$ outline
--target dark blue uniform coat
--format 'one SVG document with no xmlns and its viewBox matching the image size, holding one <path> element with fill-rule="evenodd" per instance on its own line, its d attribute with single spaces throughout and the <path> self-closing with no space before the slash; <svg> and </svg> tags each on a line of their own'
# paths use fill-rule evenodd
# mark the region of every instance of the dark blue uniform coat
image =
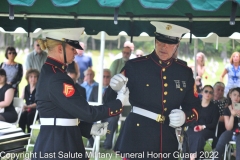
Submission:
<svg viewBox="0 0 240 160">
<path fill-rule="evenodd" d="M 194 82 L 192 71 L 183 61 L 172 58 L 166 61 L 161 61 L 154 51 L 152 54 L 142 57 L 134 59 L 128 61 L 122 70 L 128 79 L 127 88 L 128 86 L 130 93 L 129 100 L 132 106 L 136 106 L 149 111 L 164 115 L 165 119 L 163 124 L 149 118 L 130 112 L 124 124 L 116 143 L 115 148 L 116 153 L 121 153 L 121 156 L 133 159 L 164 159 L 159 153 L 171 153 L 166 157 L 169 159 L 174 159 L 173 154 L 178 148 L 178 144 L 175 133 L 175 129 L 169 126 L 169 115 L 172 109 L 177 109 L 181 106 L 186 115 L 186 123 L 195 121 L 198 117 L 197 111 L 200 106 L 200 104 Z M 150 153 L 156 153 L 160 156 L 155 156 Z M 128 153 L 136 153 L 135 155 L 131 155 Z M 140 155 L 144 152 L 144 156 Z"/>
<path fill-rule="evenodd" d="M 93 122 L 113 116 L 120 114 L 122 110 L 122 105 L 120 100 L 115 100 L 106 104 L 99 106 L 90 106 L 87 102 L 85 98 L 79 93 L 75 87 L 72 79 L 66 74 L 65 70 L 66 66 L 63 64 L 49 57 L 48 57 L 45 63 L 42 68 L 36 90 L 36 95 L 37 109 L 39 112 L 40 118 L 67 118 L 69 119 L 78 118 L 83 121 L 88 122 Z M 83 145 L 82 139 L 82 135 L 85 134 L 86 136 L 90 134 L 91 125 L 86 125 L 85 123 L 81 122 L 79 126 L 49 126 L 45 125 L 41 127 L 34 149 L 32 159 L 61 159 L 89 159 L 85 157 L 85 149 Z"/>
</svg>

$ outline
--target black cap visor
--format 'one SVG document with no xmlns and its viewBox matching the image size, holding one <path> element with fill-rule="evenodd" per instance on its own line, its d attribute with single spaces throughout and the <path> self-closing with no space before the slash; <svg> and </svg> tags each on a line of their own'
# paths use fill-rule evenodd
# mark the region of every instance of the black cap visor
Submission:
<svg viewBox="0 0 240 160">
<path fill-rule="evenodd" d="M 65 42 L 67 44 L 68 44 L 76 49 L 78 49 L 82 50 L 84 49 L 80 46 L 79 41 L 74 40 L 66 39 L 63 38 L 63 40 L 59 40 L 47 37 L 45 38 L 50 39 L 58 41 Z"/>
<path fill-rule="evenodd" d="M 163 43 L 170 44 L 175 44 L 179 43 L 180 39 L 177 37 L 168 36 L 160 34 L 161 33 L 156 33 L 155 31 L 155 38 L 159 41 Z"/>
</svg>

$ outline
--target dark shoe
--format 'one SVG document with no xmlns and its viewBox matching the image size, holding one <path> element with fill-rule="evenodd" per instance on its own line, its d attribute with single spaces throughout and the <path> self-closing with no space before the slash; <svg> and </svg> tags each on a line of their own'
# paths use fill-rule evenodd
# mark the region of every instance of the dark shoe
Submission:
<svg viewBox="0 0 240 160">
<path fill-rule="evenodd" d="M 113 148 L 110 146 L 104 146 L 102 147 L 106 150 L 111 150 Z"/>
</svg>

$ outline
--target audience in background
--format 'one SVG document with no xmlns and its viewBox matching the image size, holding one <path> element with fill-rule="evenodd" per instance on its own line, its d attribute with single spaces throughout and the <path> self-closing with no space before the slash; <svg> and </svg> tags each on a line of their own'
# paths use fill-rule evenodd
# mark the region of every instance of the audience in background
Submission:
<svg viewBox="0 0 240 160">
<path fill-rule="evenodd" d="M 98 83 L 94 80 L 95 74 L 95 72 L 90 68 L 88 68 L 88 69 L 84 71 L 84 73 L 86 81 L 85 81 L 80 85 L 86 89 L 86 94 L 87 100 L 89 103 L 89 98 L 91 93 L 94 86 L 98 86 Z"/>
<path fill-rule="evenodd" d="M 79 68 L 75 61 L 74 61 L 70 64 L 68 64 L 67 69 L 67 73 L 73 80 L 76 88 L 84 98 L 85 100 L 86 98 L 86 91 L 84 87 L 80 86 L 77 82 L 80 75 Z"/>
<path fill-rule="evenodd" d="M 114 116 L 116 117 L 112 117 L 102 120 L 102 122 L 108 122 L 108 126 L 106 136 L 106 138 L 103 145 L 103 148 L 107 150 L 112 149 L 113 145 L 112 147 L 113 136 L 116 129 L 118 125 L 119 116 Z M 103 72 L 103 81 L 102 96 L 104 96 L 106 90 L 109 86 L 111 77 L 111 71 L 108 69 L 104 69 Z M 98 86 L 94 86 L 90 96 L 89 101 L 94 102 L 98 102 Z M 106 103 L 104 98 L 103 100 L 103 104 Z M 90 139 L 90 143 L 92 144 L 93 143 Z"/>
<path fill-rule="evenodd" d="M 36 91 L 36 86 L 39 76 L 39 71 L 36 69 L 31 69 L 27 71 L 26 75 L 26 79 L 28 83 L 28 84 L 24 89 L 21 98 L 25 100 L 25 104 L 27 104 L 23 107 L 23 111 L 20 118 L 19 123 L 19 127 L 25 132 L 27 126 L 27 133 L 30 133 L 31 131 L 30 124 L 32 126 L 36 111 L 35 95 Z"/>
<path fill-rule="evenodd" d="M 201 52 L 197 53 L 196 58 L 196 67 L 195 66 L 192 68 L 194 72 L 196 68 L 196 77 L 195 80 L 197 88 L 198 93 L 201 93 L 202 89 L 202 79 L 203 75 L 205 72 L 205 58 L 206 58 L 204 53 Z"/>
<path fill-rule="evenodd" d="M 34 44 L 34 51 L 33 51 L 27 55 L 27 57 L 25 63 L 25 69 L 26 71 L 32 69 L 37 69 L 40 73 L 41 71 L 41 69 L 47 58 L 47 53 L 45 52 L 41 49 L 39 44 L 38 41 L 35 41 Z"/>
<path fill-rule="evenodd" d="M 134 47 L 135 48 L 133 43 L 129 41 L 126 41 L 123 46 L 124 47 L 129 47 L 131 49 L 131 53 L 135 52 L 134 51 Z"/>
<path fill-rule="evenodd" d="M 219 139 L 220 135 L 227 129 L 225 129 L 224 120 L 223 112 L 224 110 L 227 106 L 227 98 L 223 96 L 225 87 L 224 83 L 220 82 L 216 82 L 213 87 L 214 88 L 213 103 L 217 105 L 219 109 L 219 114 L 220 114 L 218 126 L 218 131 L 217 136 Z M 213 141 L 213 147 L 215 147 L 215 143 Z"/>
<path fill-rule="evenodd" d="M 144 56 L 144 52 L 142 50 L 138 49 L 138 51 L 137 49 L 135 53 L 136 57 L 140 57 Z"/>
<path fill-rule="evenodd" d="M 78 43 L 80 44 L 83 49 L 83 50 L 76 49 L 77 53 L 78 54 L 74 57 L 76 58 L 74 59 L 77 64 L 79 68 L 80 74 L 78 81 L 79 84 L 82 84 L 84 80 L 85 74 L 84 76 L 84 72 L 89 68 L 92 68 L 92 58 L 84 54 L 85 44 L 82 42 Z"/>
<path fill-rule="evenodd" d="M 10 86 L 12 85 L 7 84 L 7 77 L 6 73 L 4 69 L 0 69 L 0 121 L 4 121 L 9 123 L 13 123 L 17 121 L 18 116 L 16 111 L 13 105 L 14 91 L 14 89 Z"/>
<path fill-rule="evenodd" d="M 223 82 L 223 79 L 226 74 L 228 74 L 228 78 L 224 92 L 224 95 L 225 97 L 231 88 L 240 87 L 240 54 L 239 52 L 235 52 L 233 53 L 232 54 L 230 60 L 230 64 L 228 64 L 226 65 L 224 70 L 220 78 L 220 81 Z"/>
<path fill-rule="evenodd" d="M 219 111 L 218 107 L 211 102 L 211 101 L 213 97 L 213 87 L 209 85 L 205 85 L 203 88 L 202 94 L 201 109 L 198 115 L 199 117 L 197 122 L 191 125 L 187 131 L 188 138 L 189 142 L 189 152 L 193 154 L 197 154 L 198 155 L 195 155 L 199 157 L 200 153 L 203 149 L 205 145 L 205 142 L 210 138 L 214 138 L 215 136 L 215 132 L 219 117 Z M 191 160 L 196 158 L 192 157 L 191 156 Z"/>
<path fill-rule="evenodd" d="M 5 52 L 5 56 L 7 60 L 6 62 L 1 63 L 0 68 L 2 68 L 6 71 L 7 79 L 7 83 L 13 87 L 14 89 L 14 96 L 17 97 L 19 96 L 19 90 L 18 86 L 21 81 L 23 74 L 23 69 L 22 64 L 15 62 L 15 59 L 17 55 L 16 49 L 13 47 L 7 47 L 6 51 Z"/>
<path fill-rule="evenodd" d="M 233 133 L 238 129 L 240 128 L 238 125 L 239 122 L 240 110 L 235 109 L 234 107 L 236 103 L 240 103 L 240 89 L 238 86 L 237 88 L 233 88 L 229 90 L 228 99 L 228 107 L 226 107 L 223 114 L 224 116 L 224 121 L 226 129 L 227 130 L 220 135 L 222 136 L 220 136 L 216 146 L 215 153 L 218 155 L 214 156 L 217 160 L 221 159 L 225 149 L 225 145 L 230 141 L 232 140 Z M 236 160 L 240 160 L 240 133 L 236 134 Z"/>
<path fill-rule="evenodd" d="M 122 58 L 118 59 L 117 59 L 114 61 L 112 63 L 110 67 L 110 69 L 112 76 L 116 74 L 120 73 L 121 69 L 124 67 L 126 62 L 128 61 L 132 51 L 130 47 L 126 46 L 128 47 L 123 47 L 122 52 Z"/>
</svg>

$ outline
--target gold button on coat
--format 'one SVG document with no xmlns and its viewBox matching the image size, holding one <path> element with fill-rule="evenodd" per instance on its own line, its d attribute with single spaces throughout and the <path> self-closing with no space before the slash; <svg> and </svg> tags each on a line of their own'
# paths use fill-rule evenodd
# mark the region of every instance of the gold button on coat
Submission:
<svg viewBox="0 0 240 160">
<path fill-rule="evenodd" d="M 163 76 L 163 79 L 166 79 L 166 76 Z"/>
<path fill-rule="evenodd" d="M 169 85 L 166 83 L 165 82 L 164 87 L 167 87 Z"/>
<path fill-rule="evenodd" d="M 149 86 L 149 84 L 146 84 L 146 86 Z"/>
<path fill-rule="evenodd" d="M 166 91 L 165 90 L 164 95 L 167 95 L 169 93 Z"/>
<path fill-rule="evenodd" d="M 166 103 L 166 100 L 163 100 L 163 103 Z"/>
<path fill-rule="evenodd" d="M 139 122 L 138 124 L 137 122 L 137 126 L 140 126 Z"/>
<path fill-rule="evenodd" d="M 163 68 L 162 70 L 164 73 L 165 69 L 165 68 Z"/>
</svg>

